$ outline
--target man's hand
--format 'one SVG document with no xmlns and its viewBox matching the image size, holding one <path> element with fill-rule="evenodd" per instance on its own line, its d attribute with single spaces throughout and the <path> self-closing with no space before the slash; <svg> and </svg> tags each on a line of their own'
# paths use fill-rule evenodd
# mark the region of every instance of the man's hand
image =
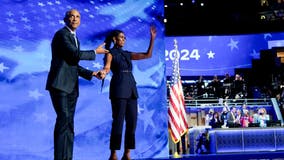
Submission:
<svg viewBox="0 0 284 160">
<path fill-rule="evenodd" d="M 107 50 L 104 48 L 105 44 L 104 42 L 103 44 L 99 45 L 95 50 L 97 54 L 104 54 L 109 53 L 109 50 Z"/>
<path fill-rule="evenodd" d="M 92 75 L 101 80 L 102 78 L 103 80 L 106 76 L 106 72 L 103 70 L 101 70 L 97 72 L 93 72 L 93 74 Z"/>
</svg>

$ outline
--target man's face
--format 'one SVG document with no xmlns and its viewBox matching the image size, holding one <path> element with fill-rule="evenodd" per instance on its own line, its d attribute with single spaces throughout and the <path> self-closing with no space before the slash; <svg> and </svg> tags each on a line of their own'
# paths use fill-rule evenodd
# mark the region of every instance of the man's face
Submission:
<svg viewBox="0 0 284 160">
<path fill-rule="evenodd" d="M 74 30 L 78 29 L 77 28 L 80 24 L 80 17 L 81 19 L 80 13 L 76 10 L 71 10 L 69 13 L 65 23 L 66 23 L 66 24 L 70 29 L 74 31 Z"/>
</svg>

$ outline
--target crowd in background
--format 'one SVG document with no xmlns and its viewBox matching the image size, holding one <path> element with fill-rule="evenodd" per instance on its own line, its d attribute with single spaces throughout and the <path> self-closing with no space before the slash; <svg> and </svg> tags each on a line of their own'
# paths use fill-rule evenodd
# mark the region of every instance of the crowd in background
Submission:
<svg viewBox="0 0 284 160">
<path fill-rule="evenodd" d="M 206 129 L 195 138 L 196 144 L 194 152 L 198 154 L 207 154 L 209 150 L 209 139 L 208 134 L 209 128 L 215 129 L 220 128 L 236 128 L 259 127 L 268 127 L 282 125 L 274 118 L 274 113 L 269 113 L 270 110 L 264 107 L 247 106 L 246 100 L 251 99 L 266 99 L 275 98 L 277 101 L 283 117 L 284 113 L 284 81 L 277 75 L 273 83 L 264 85 L 251 85 L 252 83 L 245 79 L 242 74 L 236 74 L 232 76 L 226 74 L 223 76 L 219 76 L 215 75 L 210 77 L 202 77 L 204 76 L 195 77 L 195 80 L 187 81 L 186 82 L 182 76 L 183 84 L 183 89 L 185 98 L 189 103 L 197 101 L 201 103 L 204 101 L 205 103 L 211 102 L 210 99 L 217 100 L 222 107 L 210 107 L 205 111 L 204 123 Z M 185 144 L 188 142 L 186 134 L 182 139 L 182 143 L 177 143 L 179 153 L 185 153 L 186 150 L 184 146 L 193 147 Z M 240 103 L 244 103 L 241 105 L 236 105 Z"/>
<path fill-rule="evenodd" d="M 282 81 L 280 77 L 276 78 L 272 84 L 260 85 L 262 86 L 250 84 L 241 74 L 236 74 L 232 76 L 228 74 L 223 75 L 225 76 L 220 76 L 214 75 L 213 78 L 200 76 L 196 80 L 192 80 L 186 83 L 184 79 L 183 88 L 185 99 L 192 100 L 192 99 L 196 100 L 201 99 L 220 99 L 218 98 L 227 99 L 245 99 L 245 98 L 249 99 L 270 98 L 277 98 L 280 105 L 284 104 L 284 81 Z M 169 97 L 169 91 L 168 94 Z"/>
<path fill-rule="evenodd" d="M 197 99 L 216 98 L 231 98 L 229 99 L 236 98 L 245 98 L 248 96 L 247 93 L 248 92 L 247 88 L 247 84 L 246 82 L 240 74 L 236 74 L 234 77 L 230 77 L 230 75 L 226 74 L 223 79 L 221 79 L 216 75 L 214 75 L 212 80 L 205 80 L 202 75 L 199 78 L 195 83 L 187 84 L 182 85 L 184 86 L 185 98 L 189 98 L 187 99 L 193 98 Z"/>
<path fill-rule="evenodd" d="M 269 115 L 264 107 L 259 108 L 251 111 L 248 109 L 246 104 L 244 104 L 240 107 L 235 106 L 229 107 L 225 102 L 225 104 L 221 112 L 218 112 L 218 111 L 211 108 L 206 115 L 205 120 L 205 126 L 211 126 L 211 128 L 226 128 L 247 127 L 258 127 L 256 126 L 263 127 L 267 127 L 267 122 L 271 120 L 272 119 L 270 115 Z"/>
</svg>

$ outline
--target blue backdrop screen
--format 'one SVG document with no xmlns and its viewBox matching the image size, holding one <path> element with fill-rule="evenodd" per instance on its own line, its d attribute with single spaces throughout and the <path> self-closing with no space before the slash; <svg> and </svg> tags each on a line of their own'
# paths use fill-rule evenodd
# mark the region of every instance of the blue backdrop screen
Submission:
<svg viewBox="0 0 284 160">
<path fill-rule="evenodd" d="M 251 68 L 253 59 L 259 59 L 260 51 L 262 50 L 271 49 L 271 47 L 283 47 L 284 33 L 264 33 L 262 34 L 231 35 L 215 36 L 190 36 L 166 37 L 165 40 L 166 50 L 165 52 L 167 69 L 166 70 L 166 74 L 171 77 L 172 69 L 172 61 L 175 50 L 173 45 L 176 38 L 178 46 L 178 53 L 180 57 L 180 71 L 182 76 L 197 76 L 204 75 L 202 76 L 222 75 L 222 76 L 228 73 L 233 76 L 235 68 Z"/>
<path fill-rule="evenodd" d="M 158 32 L 154 48 L 153 57 L 150 59 L 133 62 L 134 68 L 133 72 L 137 82 L 139 97 L 139 108 L 137 132 L 137 142 L 136 149 L 131 153 L 133 158 L 162 157 L 168 156 L 167 108 L 166 97 L 164 42 L 163 6 L 163 0 L 118 0 L 114 1 L 94 0 L 6 0 L 1 2 L 0 9 L 3 13 L 0 19 L 0 110 L 0 160 L 12 159 L 23 160 L 53 160 L 53 132 L 55 120 L 55 115 L 48 92 L 44 89 L 51 58 L 50 42 L 55 32 L 64 26 L 63 18 L 66 11 L 72 8 L 78 9 L 81 14 L 81 24 L 76 32 L 80 41 L 81 49 L 95 49 L 98 45 L 102 44 L 107 32 L 111 29 L 122 29 L 128 38 L 124 49 L 132 51 L 143 52 L 147 50 L 150 36 L 150 24 L 156 25 Z M 80 94 L 75 115 L 75 131 L 74 160 L 103 160 L 108 158 L 109 152 L 109 137 L 111 126 L 111 109 L 108 94 L 110 75 L 105 80 L 104 86 L 101 92 L 101 81 L 94 78 L 91 82 L 80 78 Z M 98 55 L 96 61 L 81 61 L 81 65 L 92 70 L 100 70 L 103 66 L 103 55 Z M 122 156 L 122 151 L 118 151 L 118 155 Z"/>
</svg>

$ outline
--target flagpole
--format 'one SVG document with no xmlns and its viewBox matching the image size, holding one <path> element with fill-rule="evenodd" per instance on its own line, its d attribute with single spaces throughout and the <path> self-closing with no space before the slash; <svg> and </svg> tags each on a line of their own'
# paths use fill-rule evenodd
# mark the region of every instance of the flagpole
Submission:
<svg viewBox="0 0 284 160">
<path fill-rule="evenodd" d="M 175 147 L 173 148 L 175 148 L 175 152 L 174 153 L 173 158 L 181 158 L 181 156 L 178 152 L 178 147 L 180 149 L 180 143 L 177 142 L 181 142 L 181 139 L 180 139 L 175 143 Z M 174 56 L 174 60 L 179 57 L 177 57 L 178 55 L 178 48 L 177 41 L 178 40 L 174 39 L 174 50 L 175 48 Z M 173 62 L 176 63 L 178 62 Z M 179 145 L 177 145 L 178 143 Z M 179 63 L 178 64 L 179 66 Z"/>
<path fill-rule="evenodd" d="M 170 90 L 169 105 L 168 113 L 169 117 L 169 129 L 172 140 L 175 144 L 175 150 L 173 156 L 173 158 L 179 158 L 181 157 L 177 151 L 177 144 L 179 141 L 181 145 L 181 138 L 187 131 L 188 127 L 186 114 L 185 109 L 184 96 L 180 74 L 179 63 L 179 56 L 177 41 L 178 40 L 174 39 L 174 48 L 175 48 L 173 64 L 173 71 L 170 88 L 168 89 Z"/>
</svg>

